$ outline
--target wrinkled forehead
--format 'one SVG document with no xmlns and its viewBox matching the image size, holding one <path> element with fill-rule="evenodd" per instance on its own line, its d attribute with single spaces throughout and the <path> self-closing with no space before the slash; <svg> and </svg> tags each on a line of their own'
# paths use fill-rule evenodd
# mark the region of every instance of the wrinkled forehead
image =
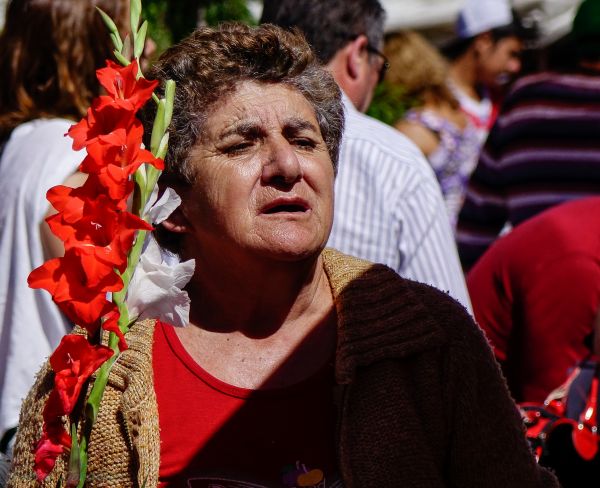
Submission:
<svg viewBox="0 0 600 488">
<path fill-rule="evenodd" d="M 288 126 L 310 130 L 321 135 L 314 108 L 306 98 L 296 89 L 286 84 L 263 83 L 251 81 L 243 81 L 236 85 L 234 89 L 215 102 L 206 113 L 205 123 L 199 142 L 206 143 L 235 134 L 241 134 L 256 129 L 267 131 L 275 130 L 279 131 Z"/>
</svg>

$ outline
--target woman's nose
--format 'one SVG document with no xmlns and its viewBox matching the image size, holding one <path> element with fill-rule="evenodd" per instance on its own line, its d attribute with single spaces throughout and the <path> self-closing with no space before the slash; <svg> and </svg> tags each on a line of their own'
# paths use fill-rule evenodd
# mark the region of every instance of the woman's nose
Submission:
<svg viewBox="0 0 600 488">
<path fill-rule="evenodd" d="M 262 170 L 262 179 L 264 183 L 277 184 L 292 184 L 302 178 L 302 167 L 293 146 L 284 138 L 276 141 L 272 141 L 267 144 L 267 148 L 266 160 Z"/>
</svg>

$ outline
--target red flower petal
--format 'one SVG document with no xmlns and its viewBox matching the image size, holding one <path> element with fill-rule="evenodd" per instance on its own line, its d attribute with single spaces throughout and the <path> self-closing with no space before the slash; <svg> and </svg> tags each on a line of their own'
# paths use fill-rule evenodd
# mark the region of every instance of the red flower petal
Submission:
<svg viewBox="0 0 600 488">
<path fill-rule="evenodd" d="M 125 134 L 136 120 L 134 111 L 125 107 L 115 105 L 113 100 L 109 97 L 98 97 L 92 104 L 88 111 L 86 116 L 78 123 L 70 127 L 67 133 L 73 140 L 73 149 L 79 150 L 99 140 L 110 143 L 114 143 Z"/>
<path fill-rule="evenodd" d="M 107 331 L 113 332 L 118 336 L 119 340 L 119 349 L 121 352 L 127 349 L 128 347 L 125 337 L 118 325 L 118 321 L 120 317 L 119 311 L 115 310 L 106 316 L 105 315 L 105 320 L 102 324 L 102 328 Z"/>
<path fill-rule="evenodd" d="M 55 466 L 56 460 L 65 450 L 65 447 L 61 444 L 56 443 L 49 439 L 47 435 L 43 433 L 42 437 L 37 444 L 35 448 L 34 471 L 39 482 L 41 482 L 45 479 Z"/>
<path fill-rule="evenodd" d="M 42 288 L 50 292 L 55 302 L 71 321 L 86 328 L 89 332 L 94 333 L 100 325 L 100 319 L 112 309 L 112 304 L 106 298 L 106 292 L 119 291 L 123 286 L 122 279 L 111 269 L 107 267 L 92 270 L 96 273 L 107 269 L 106 275 L 88 276 L 89 271 L 82 268 L 82 261 L 75 248 L 66 251 L 65 256 L 48 261 L 31 273 L 28 278 L 29 286 L 33 288 Z"/>
<path fill-rule="evenodd" d="M 50 357 L 50 365 L 55 373 L 55 390 L 58 394 L 65 415 L 71 413 L 79 397 L 83 385 L 100 366 L 113 355 L 112 349 L 102 345 L 92 346 L 84 336 L 68 335 L 62 339 L 60 344 Z"/>
<path fill-rule="evenodd" d="M 129 106 L 135 111 L 139 110 L 151 96 L 158 83 L 157 81 L 150 81 L 144 78 L 136 79 L 138 68 L 137 60 L 133 60 L 128 66 L 123 67 L 109 60 L 107 60 L 107 67 L 97 70 L 97 78 L 101 84 L 117 103 L 121 103 L 125 106 Z"/>
</svg>

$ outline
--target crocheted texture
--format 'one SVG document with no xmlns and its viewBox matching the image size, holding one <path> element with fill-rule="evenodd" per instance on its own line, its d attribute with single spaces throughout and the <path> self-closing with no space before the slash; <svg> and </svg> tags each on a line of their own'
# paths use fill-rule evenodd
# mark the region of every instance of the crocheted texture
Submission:
<svg viewBox="0 0 600 488">
<path fill-rule="evenodd" d="M 90 439 L 87 482 L 85 486 L 102 488 L 139 486 L 145 482 L 147 487 L 158 486 L 158 477 L 160 442 L 157 405 L 153 385 L 151 362 L 152 339 L 154 320 L 147 320 L 135 324 L 127 334 L 129 349 L 122 353 L 112 368 L 96 422 Z M 32 448 L 42 432 L 42 411 L 53 384 L 53 373 L 47 363 L 39 373 L 35 384 L 22 406 L 21 414 L 8 487 L 24 487 L 38 486 L 55 488 L 60 479 L 66 480 L 66 455 L 58 459 L 55 468 L 42 484 L 36 483 L 33 468 L 34 459 Z M 82 333 L 81 328 L 75 333 Z"/>
</svg>

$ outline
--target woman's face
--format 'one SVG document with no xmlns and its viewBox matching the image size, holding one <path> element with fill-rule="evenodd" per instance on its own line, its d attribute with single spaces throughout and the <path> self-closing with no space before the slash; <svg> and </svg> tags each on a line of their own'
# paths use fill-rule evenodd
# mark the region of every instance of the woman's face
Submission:
<svg viewBox="0 0 600 488">
<path fill-rule="evenodd" d="M 235 92 L 216 104 L 207 118 L 204 135 L 190 154 L 195 173 L 195 181 L 183 197 L 182 210 L 188 225 L 186 251 L 202 259 L 210 259 L 222 255 L 231 260 L 246 256 L 292 261 L 316 255 L 325 245 L 332 225 L 334 173 L 332 163 L 311 105 L 297 90 L 280 84 L 261 84 L 247 81 L 240 84 Z"/>
</svg>

